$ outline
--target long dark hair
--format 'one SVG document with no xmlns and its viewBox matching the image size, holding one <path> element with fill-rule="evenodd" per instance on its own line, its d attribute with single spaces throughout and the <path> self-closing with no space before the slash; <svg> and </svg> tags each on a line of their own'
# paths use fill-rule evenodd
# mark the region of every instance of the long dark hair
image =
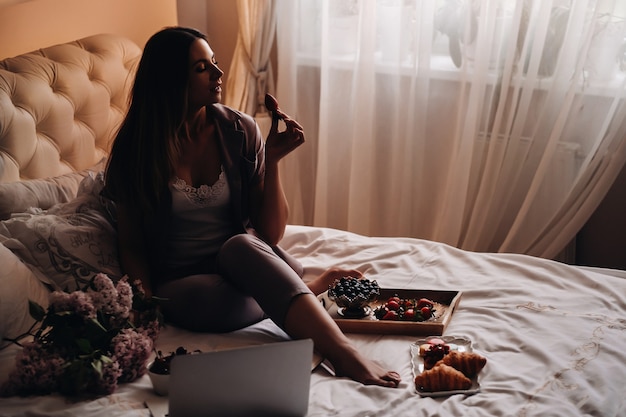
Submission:
<svg viewBox="0 0 626 417">
<path fill-rule="evenodd" d="M 107 192 L 111 198 L 138 212 L 153 211 L 157 208 L 173 172 L 173 168 L 179 154 L 182 140 L 186 137 L 184 123 L 187 112 L 187 89 L 189 74 L 189 55 L 191 44 L 199 38 L 206 40 L 206 35 L 194 29 L 182 27 L 167 27 L 153 35 L 146 44 L 138 66 L 130 97 L 129 109 L 114 140 L 108 162 L 105 179 Z"/>
</svg>

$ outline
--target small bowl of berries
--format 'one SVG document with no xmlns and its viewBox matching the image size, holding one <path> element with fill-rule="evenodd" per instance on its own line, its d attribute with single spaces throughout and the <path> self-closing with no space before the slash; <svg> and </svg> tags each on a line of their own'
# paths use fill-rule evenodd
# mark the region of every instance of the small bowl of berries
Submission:
<svg viewBox="0 0 626 417">
<path fill-rule="evenodd" d="M 160 351 L 157 352 L 157 355 L 154 361 L 150 362 L 147 367 L 149 377 L 153 386 L 154 391 L 159 395 L 164 396 L 168 395 L 169 389 L 169 379 L 172 359 L 178 355 L 183 355 L 195 353 L 199 353 L 200 351 L 189 352 L 184 347 L 178 347 L 175 351 L 165 355 Z"/>
<path fill-rule="evenodd" d="M 336 303 L 338 307 L 338 314 L 347 318 L 360 318 L 371 314 L 371 307 L 368 305 L 380 295 L 380 288 L 377 281 L 364 278 L 359 278 L 347 276 L 336 280 L 330 287 L 328 291 L 328 296 L 330 300 Z"/>
</svg>

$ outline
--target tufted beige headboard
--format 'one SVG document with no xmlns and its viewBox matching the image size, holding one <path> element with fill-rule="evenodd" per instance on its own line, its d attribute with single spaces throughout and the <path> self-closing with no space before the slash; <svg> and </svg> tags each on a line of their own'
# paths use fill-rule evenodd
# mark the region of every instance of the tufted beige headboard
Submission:
<svg viewBox="0 0 626 417">
<path fill-rule="evenodd" d="M 103 159 L 108 153 L 113 136 L 121 121 L 127 106 L 128 91 L 131 85 L 135 67 L 141 52 L 139 47 L 130 40 L 116 35 L 100 34 L 0 61 L 0 182 L 8 182 L 30 179 L 52 177 L 89 168 Z"/>
</svg>

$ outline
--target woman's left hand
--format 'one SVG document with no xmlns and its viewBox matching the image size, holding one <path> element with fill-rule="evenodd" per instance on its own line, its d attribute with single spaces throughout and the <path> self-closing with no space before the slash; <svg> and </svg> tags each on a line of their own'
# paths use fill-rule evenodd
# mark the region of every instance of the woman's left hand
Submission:
<svg viewBox="0 0 626 417">
<path fill-rule="evenodd" d="M 337 268 L 333 267 L 328 269 L 321 274 L 313 280 L 308 283 L 309 289 L 316 295 L 318 295 L 327 290 L 328 290 L 329 286 L 333 284 L 335 280 L 348 276 L 358 278 L 363 278 L 363 274 L 359 271 L 354 269 L 345 269 Z"/>
</svg>

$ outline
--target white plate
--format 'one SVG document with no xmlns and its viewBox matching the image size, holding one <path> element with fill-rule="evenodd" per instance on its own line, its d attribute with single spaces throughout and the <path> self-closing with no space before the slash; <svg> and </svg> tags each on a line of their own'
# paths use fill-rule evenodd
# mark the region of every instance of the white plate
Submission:
<svg viewBox="0 0 626 417">
<path fill-rule="evenodd" d="M 412 359 L 413 379 L 424 371 L 424 364 L 423 359 L 419 354 L 419 348 L 421 344 L 428 343 L 429 339 L 437 338 L 442 340 L 446 343 L 456 345 L 456 349 L 460 352 L 472 352 L 473 350 L 471 342 L 468 338 L 461 336 L 431 336 L 416 341 L 410 345 Z M 437 397 L 448 396 L 458 394 L 471 395 L 480 392 L 480 386 L 476 377 L 472 379 L 472 386 L 466 390 L 454 390 L 430 392 L 422 391 L 414 383 L 415 389 L 420 396 L 427 397 Z"/>
</svg>

